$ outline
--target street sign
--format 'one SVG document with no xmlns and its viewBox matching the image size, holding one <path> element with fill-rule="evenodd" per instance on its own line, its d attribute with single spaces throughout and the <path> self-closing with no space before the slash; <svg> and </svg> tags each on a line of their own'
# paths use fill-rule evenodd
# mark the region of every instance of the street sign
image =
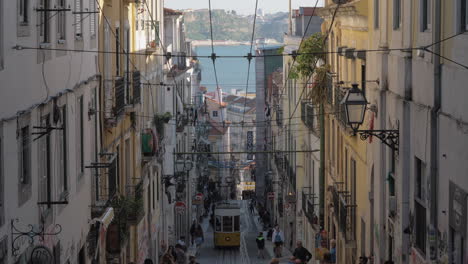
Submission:
<svg viewBox="0 0 468 264">
<path fill-rule="evenodd" d="M 275 193 L 273 192 L 269 192 L 268 191 L 267 196 L 269 200 L 274 200 L 275 198 Z"/>
<path fill-rule="evenodd" d="M 176 202 L 175 205 L 175 212 L 179 214 L 183 214 L 185 212 L 186 208 L 186 206 L 184 202 Z"/>
<path fill-rule="evenodd" d="M 201 193 L 197 193 L 194 197 L 193 201 L 192 202 L 193 205 L 201 205 L 203 202 L 203 194 Z"/>
</svg>

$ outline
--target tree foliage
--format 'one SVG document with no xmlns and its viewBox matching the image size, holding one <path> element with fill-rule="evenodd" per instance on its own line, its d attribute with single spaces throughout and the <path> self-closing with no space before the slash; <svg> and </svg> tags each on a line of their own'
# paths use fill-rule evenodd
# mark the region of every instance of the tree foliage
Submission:
<svg viewBox="0 0 468 264">
<path fill-rule="evenodd" d="M 311 77 L 319 61 L 325 59 L 325 47 L 324 36 L 320 33 L 315 33 L 304 41 L 303 42 L 298 52 L 300 55 L 296 56 L 296 61 L 294 66 L 291 70 L 290 78 L 296 79 L 300 76 L 307 79 Z"/>
</svg>

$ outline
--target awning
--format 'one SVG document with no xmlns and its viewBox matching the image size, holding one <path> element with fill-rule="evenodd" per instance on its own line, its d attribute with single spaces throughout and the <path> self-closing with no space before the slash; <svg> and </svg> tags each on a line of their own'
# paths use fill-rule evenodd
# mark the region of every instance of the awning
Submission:
<svg viewBox="0 0 468 264">
<path fill-rule="evenodd" d="M 99 220 L 103 225 L 106 229 L 110 224 L 112 221 L 114 217 L 114 209 L 112 207 L 108 207 L 102 216 Z"/>
</svg>

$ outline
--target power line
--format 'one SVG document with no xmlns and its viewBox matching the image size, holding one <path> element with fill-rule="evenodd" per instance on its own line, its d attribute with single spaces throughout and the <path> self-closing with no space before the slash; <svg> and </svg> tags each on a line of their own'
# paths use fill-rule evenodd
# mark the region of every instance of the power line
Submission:
<svg viewBox="0 0 468 264">
<path fill-rule="evenodd" d="M 330 33 L 336 17 L 336 15 L 341 4 L 342 3 L 338 3 L 335 9 L 330 25 L 329 29 L 326 36 L 323 40 L 323 44 L 324 46 L 326 42 Z M 301 102 L 302 97 L 306 89 L 307 85 L 304 85 L 304 87 L 296 104 L 294 110 L 291 115 L 290 118 L 294 115 L 300 102 Z M 312 77 L 312 75 L 316 68 L 316 65 L 312 66 L 314 67 L 313 72 L 312 70 L 310 76 L 308 76 L 308 79 Z M 295 62 L 294 60 L 293 63 Z M 315 9 L 314 10 L 315 12 Z M 309 21 L 310 23 L 310 20 Z M 300 50 L 300 47 L 299 48 Z M 288 77 L 289 79 L 289 76 Z"/>
<path fill-rule="evenodd" d="M 252 57 L 253 40 L 254 42 L 255 30 L 256 23 L 258 4 L 258 0 L 256 0 L 254 16 L 252 33 L 251 37 L 250 48 L 250 52 L 247 54 L 249 55 L 248 60 L 247 81 L 246 82 L 245 94 L 248 94 L 248 90 L 250 73 L 251 63 Z M 247 104 L 247 100 L 248 99 L 244 98 L 244 109 L 242 117 L 242 121 L 244 121 L 246 104 Z"/>
</svg>

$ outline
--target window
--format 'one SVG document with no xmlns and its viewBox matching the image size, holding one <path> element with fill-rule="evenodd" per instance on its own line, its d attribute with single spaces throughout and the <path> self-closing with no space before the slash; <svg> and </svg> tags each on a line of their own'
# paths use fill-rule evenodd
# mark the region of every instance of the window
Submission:
<svg viewBox="0 0 468 264">
<path fill-rule="evenodd" d="M 60 258 L 61 254 L 61 249 L 60 240 L 53 248 L 53 252 L 54 260 L 55 260 L 54 264 L 61 264 Z"/>
<path fill-rule="evenodd" d="M 236 232 L 240 231 L 240 216 L 238 215 L 236 216 L 234 216 L 234 232 Z"/>
<path fill-rule="evenodd" d="M 51 146 L 50 148 L 51 143 L 50 132 L 47 134 L 38 140 L 40 140 L 38 144 L 39 150 L 39 157 L 38 155 L 39 163 L 39 202 L 45 202 L 52 200 L 51 192 L 52 180 L 51 170 L 52 172 L 51 163 Z M 41 127 L 50 127 L 50 119 L 49 114 L 41 118 Z M 50 204 L 46 206 L 49 208 L 52 206 Z"/>
<path fill-rule="evenodd" d="M 131 153 L 130 139 L 126 139 L 125 142 L 125 147 L 124 151 L 125 155 L 125 170 L 126 184 L 129 185 L 131 184 L 131 157 L 130 153 Z"/>
<path fill-rule="evenodd" d="M 420 31 L 422 32 L 426 31 L 430 29 L 430 21 L 431 15 L 430 0 L 420 0 Z"/>
<path fill-rule="evenodd" d="M 377 29 L 379 28 L 380 12 L 380 6 L 379 4 L 381 0 L 374 0 L 374 28 Z"/>
<path fill-rule="evenodd" d="M 18 17 L 20 25 L 28 25 L 29 19 L 29 9 L 28 11 L 29 4 L 29 0 L 19 0 L 18 13 Z"/>
<path fill-rule="evenodd" d="M 3 150 L 3 139 L 2 128 L 0 125 L 0 228 L 4 223 L 4 180 L 3 163 L 4 159 Z M 0 259 L 0 264 L 2 263 L 1 260 L 1 256 Z"/>
<path fill-rule="evenodd" d="M 57 14 L 57 39 L 59 43 L 63 43 L 63 42 L 66 38 L 66 16 L 67 12 L 65 11 L 58 11 Z M 65 9 L 66 7 L 66 0 L 58 0 L 58 9 Z"/>
<path fill-rule="evenodd" d="M 40 40 L 40 43 L 49 43 L 50 41 L 50 22 L 49 15 L 50 17 L 49 11 L 38 11 L 39 17 Z M 50 0 L 41 0 L 40 3 L 40 8 L 45 9 L 51 8 L 50 7 Z"/>
<path fill-rule="evenodd" d="M 216 216 L 215 223 L 215 231 L 220 232 L 221 230 L 221 216 Z"/>
<path fill-rule="evenodd" d="M 77 163 L 79 175 L 82 175 L 84 172 L 84 107 L 83 96 L 78 97 L 77 105 L 78 113 L 77 118 L 78 122 L 77 127 L 77 153 L 78 159 Z"/>
<path fill-rule="evenodd" d="M 85 264 L 86 262 L 86 258 L 84 245 L 80 250 L 78 254 L 78 264 Z"/>
<path fill-rule="evenodd" d="M 393 0 L 393 29 L 396 30 L 400 29 L 401 19 L 401 0 Z"/>
<path fill-rule="evenodd" d="M 461 1 L 460 10 L 461 14 L 460 15 L 460 32 L 468 31 L 468 0 L 459 0 Z"/>
<path fill-rule="evenodd" d="M 0 70 L 2 70 L 4 66 L 3 59 L 4 61 L 3 54 L 3 38 L 4 24 L 3 22 L 4 16 L 2 15 L 2 17 L 0 17 Z M 3 1 L 0 1 L 0 14 L 2 14 L 3 14 L 3 5 Z"/>
<path fill-rule="evenodd" d="M 213 111 L 212 116 L 214 117 L 218 117 L 218 111 Z"/>
<path fill-rule="evenodd" d="M 108 194 L 108 198 L 111 198 L 116 193 L 117 187 L 117 176 L 118 178 L 117 161 L 118 157 L 116 157 L 112 162 L 108 172 Z"/>
<path fill-rule="evenodd" d="M 415 226 L 414 224 L 415 232 L 415 246 L 423 253 L 425 253 L 426 243 L 426 219 L 425 196 L 424 182 L 425 166 L 421 160 L 415 157 L 415 192 L 414 196 L 415 216 Z"/>
<path fill-rule="evenodd" d="M 58 147 L 60 156 L 59 157 L 60 159 L 58 164 L 59 166 L 59 170 L 60 174 L 58 175 L 59 179 L 59 184 L 60 188 L 59 193 L 63 193 L 67 192 L 68 188 L 68 179 L 67 156 L 67 139 L 66 132 L 67 134 L 66 125 L 66 116 L 67 112 L 66 110 L 66 106 L 63 106 L 61 113 L 62 115 L 61 125 L 62 129 L 61 130 L 57 130 L 58 134 Z"/>
<path fill-rule="evenodd" d="M 81 40 L 82 36 L 83 22 L 83 13 L 82 15 L 83 9 L 83 0 L 74 0 L 75 2 L 75 13 L 74 17 L 75 35 L 75 39 L 77 40 Z"/>
<path fill-rule="evenodd" d="M 116 55 L 115 59 L 116 71 L 116 76 L 120 76 L 120 31 L 119 27 L 116 27 L 115 31 L 116 45 L 115 53 Z"/>
<path fill-rule="evenodd" d="M 222 221 L 223 230 L 221 231 L 226 232 L 233 232 L 233 221 L 232 216 L 223 216 L 223 223 Z"/>
<path fill-rule="evenodd" d="M 31 176 L 30 161 L 31 152 L 30 147 L 31 142 L 30 141 L 30 131 L 29 126 L 26 126 L 21 128 L 21 147 L 20 152 L 21 150 L 20 161 L 21 166 L 20 177 L 20 183 L 23 184 L 29 184 Z"/>
<path fill-rule="evenodd" d="M 92 38 L 96 38 L 96 22 L 97 14 L 95 13 L 91 13 L 89 14 L 90 18 L 90 37 Z M 92 12 L 97 12 L 96 3 L 97 0 L 90 0 L 90 6 L 89 11 Z"/>
<path fill-rule="evenodd" d="M 124 64 L 125 92 L 125 98 L 126 104 L 130 104 L 130 89 L 129 91 L 130 85 L 130 79 L 129 64 L 130 62 L 128 53 L 130 52 L 129 47 L 130 49 L 130 30 L 127 24 L 123 33 L 124 43 L 123 41 L 124 57 Z"/>
</svg>

